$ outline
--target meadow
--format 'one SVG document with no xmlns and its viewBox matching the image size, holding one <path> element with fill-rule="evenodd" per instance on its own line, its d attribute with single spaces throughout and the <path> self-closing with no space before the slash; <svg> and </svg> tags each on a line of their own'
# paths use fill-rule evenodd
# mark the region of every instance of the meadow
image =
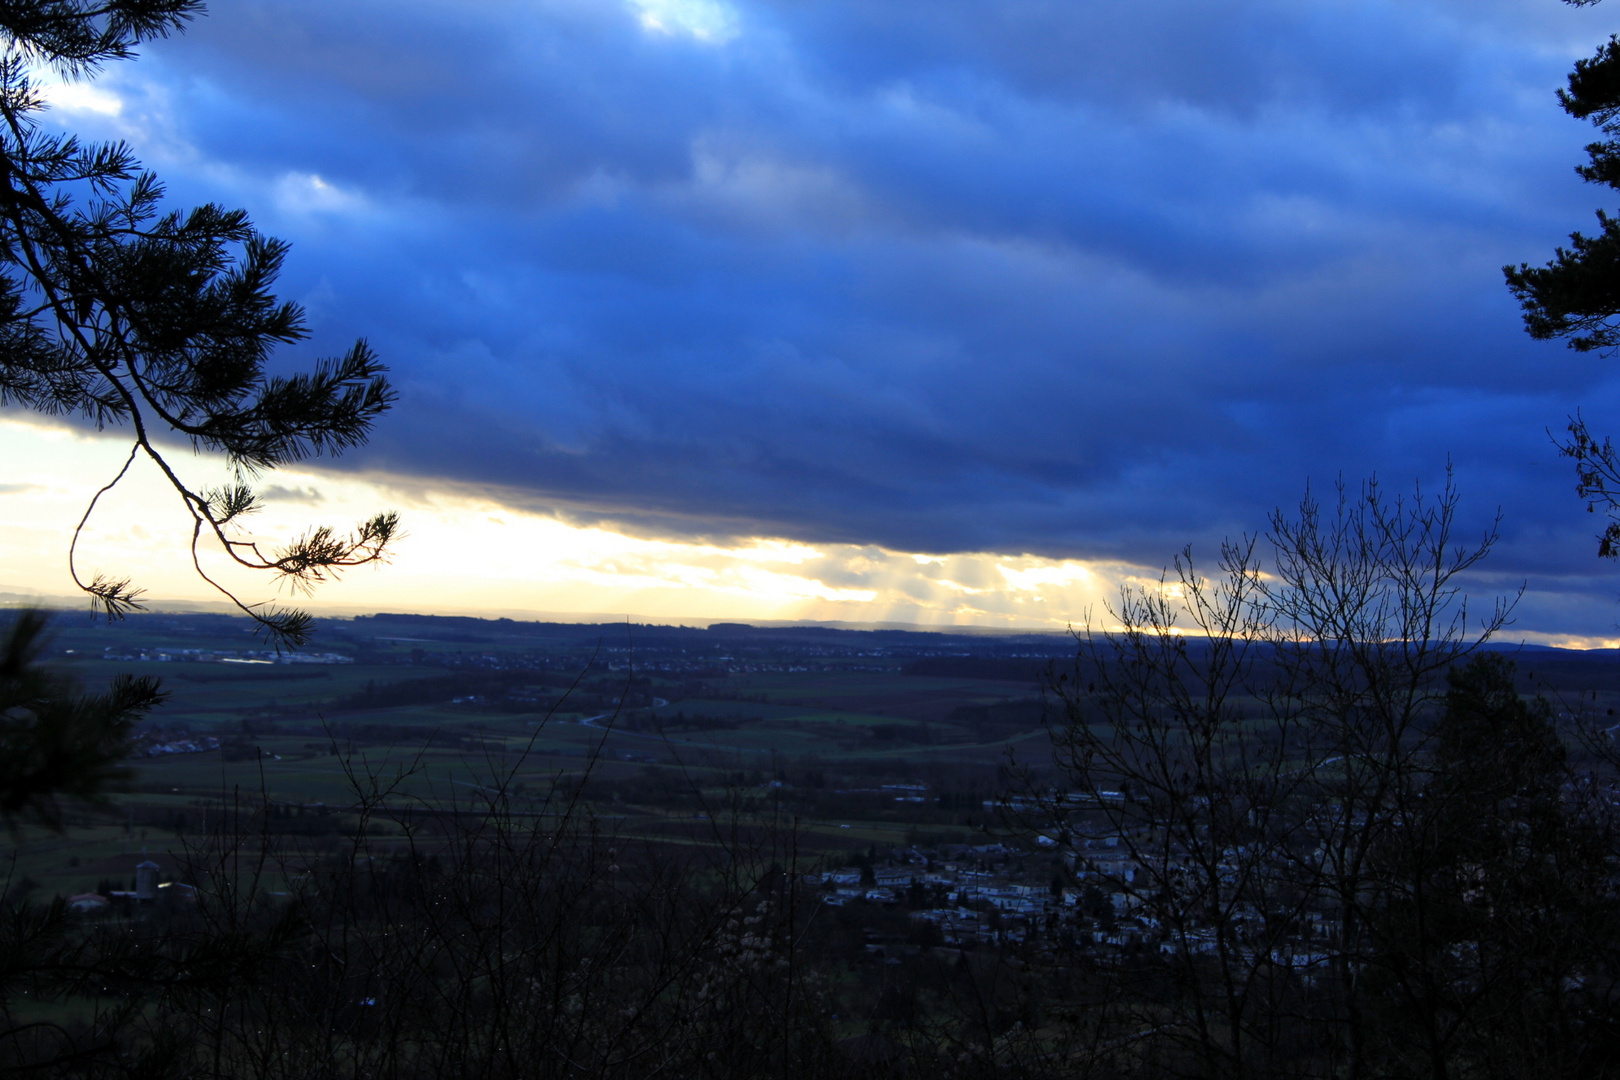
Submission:
<svg viewBox="0 0 1620 1080">
<path fill-rule="evenodd" d="M 973 639 L 898 632 L 580 627 L 399 617 L 329 623 L 313 653 L 294 663 L 258 647 L 241 621 L 212 616 L 145 616 L 110 625 L 69 615 L 55 625 L 54 661 L 90 690 L 121 673 L 157 676 L 170 696 L 141 729 L 127 785 L 103 806 L 74 809 L 64 836 L 24 828 L 10 845 L 9 888 L 43 897 L 128 887 L 135 863 L 148 856 L 173 874 L 220 807 L 253 803 L 272 807 L 271 828 L 316 839 L 352 833 L 365 792 L 387 788 L 381 803 L 396 812 L 412 807 L 456 808 L 500 789 L 539 821 L 557 809 L 556 792 L 569 792 L 596 818 L 623 836 L 701 841 L 704 824 L 742 807 L 787 815 L 808 851 L 900 846 L 918 837 L 967 842 L 993 823 L 981 805 L 996 794 L 1009 751 L 1036 765 L 1050 760 L 1038 671 L 1069 648 L 1065 638 Z M 993 678 L 915 674 L 920 661 L 971 664 L 974 650 L 1048 653 L 990 665 Z"/>
</svg>

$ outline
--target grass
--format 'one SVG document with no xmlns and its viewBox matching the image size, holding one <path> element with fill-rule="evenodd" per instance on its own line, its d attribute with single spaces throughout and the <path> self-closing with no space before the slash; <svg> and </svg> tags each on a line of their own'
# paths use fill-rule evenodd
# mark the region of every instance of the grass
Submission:
<svg viewBox="0 0 1620 1080">
<path fill-rule="evenodd" d="M 329 715 L 329 705 L 367 687 L 442 676 L 438 668 L 357 665 L 305 666 L 119 662 L 87 659 L 63 665 L 92 691 L 120 672 L 157 675 L 172 696 L 149 720 L 167 730 L 189 728 L 193 736 L 214 735 L 258 759 L 229 760 L 219 751 L 134 759 L 131 787 L 102 811 L 75 812 L 66 835 L 20 829 L 0 852 L 0 875 L 14 887 L 27 878 L 41 897 L 91 891 L 105 878 L 126 886 L 144 854 L 170 869 L 178 865 L 179 836 L 158 824 L 171 810 L 196 816 L 204 804 L 259 799 L 305 807 L 347 808 L 355 799 L 342 754 L 358 769 L 398 779 L 396 800 L 460 801 L 487 788 L 492 776 L 507 772 L 526 792 L 544 792 L 560 777 L 580 776 L 594 756 L 593 782 L 603 789 L 592 809 L 624 835 L 686 836 L 696 822 L 688 795 L 661 806 L 647 785 L 653 779 L 678 791 L 700 784 L 712 806 L 727 802 L 720 778 L 810 759 L 827 768 L 900 768 L 902 763 L 989 768 L 1004 760 L 1004 743 L 975 743 L 972 732 L 944 720 L 957 707 L 1032 696 L 1024 684 L 867 672 L 812 672 L 732 676 L 717 685 L 728 697 L 686 697 L 655 710 L 660 718 L 701 715 L 739 720 L 736 729 L 631 732 L 581 724 L 578 711 L 507 713 L 444 701 Z M 960 831 L 957 825 L 931 820 L 920 806 L 917 821 L 891 820 L 896 808 L 866 811 L 851 803 L 850 815 L 799 822 L 810 849 L 901 845 L 912 832 Z M 1033 730 L 1008 739 L 1027 760 L 1049 753 L 1043 731 Z M 338 809 L 336 826 L 353 825 Z M 862 813 L 880 814 L 886 820 L 861 820 Z"/>
</svg>

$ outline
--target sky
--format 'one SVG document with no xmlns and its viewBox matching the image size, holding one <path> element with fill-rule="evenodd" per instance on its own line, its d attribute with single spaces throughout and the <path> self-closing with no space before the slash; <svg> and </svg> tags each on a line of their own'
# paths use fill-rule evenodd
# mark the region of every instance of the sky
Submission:
<svg viewBox="0 0 1620 1080">
<path fill-rule="evenodd" d="M 1606 200 L 1573 173 L 1593 130 L 1559 111 L 1553 91 L 1620 23 L 1620 8 L 1525 0 L 448 0 L 229 0 L 174 37 L 84 83 L 50 86 L 48 124 L 130 144 L 181 206 L 210 200 L 249 209 L 259 227 L 294 244 L 279 289 L 308 308 L 312 340 L 277 357 L 288 370 L 366 336 L 388 364 L 401 397 L 363 449 L 268 480 L 267 533 L 397 506 L 409 532 L 392 565 L 321 590 L 317 608 L 1051 626 L 1081 621 L 1123 583 L 1147 581 L 1185 544 L 1211 556 L 1222 538 L 1264 529 L 1271 508 L 1375 474 L 1388 489 L 1435 488 L 1453 467 L 1468 531 L 1501 517 L 1499 544 L 1472 584 L 1483 596 L 1526 588 L 1512 633 L 1533 640 L 1601 644 L 1620 638 L 1620 568 L 1594 559 L 1596 531 L 1550 438 L 1578 408 L 1597 431 L 1620 431 L 1620 383 L 1612 360 L 1527 338 L 1500 268 L 1543 261 Z M 0 420 L 0 591 L 67 594 L 63 536 L 122 457 L 116 442 L 44 426 L 14 410 Z M 144 577 L 154 597 L 199 598 L 152 491 L 98 514 L 90 557 Z"/>
</svg>

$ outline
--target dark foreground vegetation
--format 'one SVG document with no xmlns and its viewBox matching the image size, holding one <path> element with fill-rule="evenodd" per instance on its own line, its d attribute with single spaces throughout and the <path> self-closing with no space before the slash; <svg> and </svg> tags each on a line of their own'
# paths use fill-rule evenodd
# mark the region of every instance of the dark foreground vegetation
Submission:
<svg viewBox="0 0 1620 1080">
<path fill-rule="evenodd" d="M 742 627 L 680 632 L 644 673 L 632 653 L 578 656 L 571 686 L 551 686 L 569 650 L 540 655 L 521 624 L 454 624 L 457 635 L 506 634 L 509 646 L 434 658 L 431 620 L 418 622 L 387 680 L 384 665 L 210 664 L 169 644 L 167 670 L 199 673 L 192 704 L 212 700 L 225 670 L 262 706 L 150 742 L 130 790 L 105 806 L 36 819 L 153 853 L 145 868 L 72 857 L 17 839 L 0 940 L 4 1067 L 31 1075 L 253 1077 L 599 1076 L 1410 1077 L 1605 1076 L 1620 1055 L 1620 901 L 1613 673 L 1608 658 L 1486 649 L 1512 605 L 1466 612 L 1460 584 L 1491 543 L 1458 546 L 1453 499 L 1390 501 L 1371 488 L 1272 522 L 1264 575 L 1256 546 L 1229 547 L 1213 577 L 1183 562 L 1162 588 L 1125 596 L 1113 632 L 1072 640 L 1044 685 L 943 679 L 919 666 L 1030 663 L 1041 642 L 989 640 L 979 661 L 945 636 L 803 632 L 752 655 L 775 632 Z M 27 878 L 55 861 L 58 874 L 118 872 L 83 894 Z M 13 749 L 34 737 L 19 689 L 5 731 Z M 611 712 L 569 711 L 569 694 L 587 687 Z M 428 739 L 367 743 L 367 724 Z M 315 709 L 288 700 L 289 686 L 305 684 Z M 181 786 L 206 766 L 213 788 Z"/>
</svg>

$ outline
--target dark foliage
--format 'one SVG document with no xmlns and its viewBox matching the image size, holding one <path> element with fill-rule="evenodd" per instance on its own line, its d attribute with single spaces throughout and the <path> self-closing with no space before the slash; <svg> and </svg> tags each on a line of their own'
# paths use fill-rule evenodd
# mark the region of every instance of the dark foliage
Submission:
<svg viewBox="0 0 1620 1080">
<path fill-rule="evenodd" d="M 1459 580 L 1488 553 L 1493 538 L 1461 545 L 1454 533 L 1455 495 L 1389 501 L 1372 484 L 1330 509 L 1307 499 L 1295 516 L 1276 515 L 1266 538 L 1224 547 L 1219 575 L 1202 576 L 1185 556 L 1166 590 L 1130 592 L 1112 614 L 1124 630 L 1085 639 L 1077 676 L 1054 687 L 1067 715 L 1053 734 L 1073 795 L 1044 802 L 1033 825 L 1088 855 L 1109 844 L 1103 883 L 1081 903 L 1098 913 L 1111 892 L 1116 910 L 1155 927 L 1167 959 L 1156 978 L 1150 967 L 1120 967 L 1108 1007 L 1118 1028 L 1141 1032 L 1131 1050 L 1111 1057 L 1115 1075 L 1226 1077 L 1589 1077 L 1611 1075 L 1620 903 L 1615 884 L 1614 773 L 1587 777 L 1573 771 L 1547 702 L 1520 698 L 1512 662 L 1477 647 L 1507 621 L 1508 603 L 1471 618 Z M 1176 618 L 1188 615 L 1205 646 L 1189 649 Z"/>
<path fill-rule="evenodd" d="M 1599 209 L 1597 234 L 1572 233 L 1569 248 L 1557 247 L 1553 260 L 1541 268 L 1525 264 L 1503 267 L 1507 284 L 1521 304 L 1526 330 L 1537 339 L 1565 338 L 1576 351 L 1612 351 L 1620 339 L 1620 220 Z M 1587 145 L 1588 162 L 1575 170 L 1587 181 L 1620 190 L 1620 37 L 1613 37 L 1590 58 L 1579 60 L 1557 98 L 1567 114 L 1593 123 L 1607 137 Z M 1567 423 L 1568 440 L 1558 444 L 1562 454 L 1576 461 L 1578 494 L 1594 513 L 1600 505 L 1613 519 L 1620 507 L 1620 462 L 1609 439 L 1595 437 L 1578 414 Z M 1612 520 L 1598 537 L 1600 558 L 1620 556 L 1620 521 Z M 1579 7 L 1597 0 L 1565 0 Z"/>
<path fill-rule="evenodd" d="M 1546 700 L 1521 698 L 1514 686 L 1514 664 L 1498 654 L 1481 654 L 1451 672 L 1420 801 L 1410 807 L 1408 826 L 1378 850 L 1374 860 L 1389 886 L 1369 922 L 1368 1011 L 1387 1059 L 1412 1072 L 1500 1077 L 1600 1075 L 1614 1048 L 1605 1030 L 1613 1005 L 1616 905 L 1609 864 L 1613 839 L 1598 808 L 1583 804 Z"/>
<path fill-rule="evenodd" d="M 79 694 L 68 680 L 45 669 L 39 660 L 46 643 L 46 617 L 36 611 L 18 611 L 0 643 L 0 816 L 9 821 L 29 819 L 59 828 L 58 796 L 94 801 L 128 774 L 122 763 L 129 749 L 128 737 L 135 722 L 165 697 L 154 678 L 117 677 L 104 695 Z"/>
<path fill-rule="evenodd" d="M 29 68 L 48 64 L 69 77 L 85 77 L 108 61 L 130 57 L 140 42 L 178 31 L 203 8 L 199 0 L 9 0 L 0 9 L 0 264 L 0 403 L 131 430 L 131 457 L 102 493 L 119 482 L 140 455 L 163 473 L 194 522 L 192 549 L 206 536 L 237 564 L 272 573 L 306 589 L 348 567 L 381 559 L 397 528 L 395 515 L 380 514 L 345 536 L 327 527 L 315 527 L 280 550 L 268 552 L 232 533 L 231 524 L 258 506 L 248 480 L 260 471 L 321 453 L 336 453 L 360 444 L 393 397 L 378 360 L 364 342 L 308 371 L 283 377 L 266 373 L 273 347 L 305 338 L 302 310 L 270 293 L 287 246 L 255 231 L 245 212 L 209 205 L 183 212 L 163 209 L 163 187 L 122 144 L 91 144 L 41 131 L 34 118 L 44 105 Z M 193 489 L 182 480 L 154 443 L 165 436 L 223 455 L 236 468 L 235 481 L 215 490 Z M 215 585 L 277 641 L 298 645 L 309 635 L 310 618 L 297 609 L 245 604 Z M 98 575 L 87 581 L 74 578 L 110 617 L 139 607 L 140 591 L 127 580 Z"/>
<path fill-rule="evenodd" d="M 1620 222 L 1600 209 L 1597 213 L 1600 230 L 1596 235 L 1571 234 L 1571 248 L 1557 248 L 1554 259 L 1542 268 L 1525 264 L 1503 267 L 1508 285 L 1522 304 L 1527 331 L 1536 339 L 1568 338 L 1570 346 L 1580 351 L 1607 350 L 1620 343 L 1620 329 L 1613 321 L 1620 312 Z M 1587 145 L 1588 162 L 1575 169 L 1586 181 L 1620 189 L 1620 77 L 1620 37 L 1613 37 L 1591 57 L 1577 61 L 1565 88 L 1558 92 L 1559 103 L 1570 116 L 1592 122 L 1607 138 Z"/>
</svg>

